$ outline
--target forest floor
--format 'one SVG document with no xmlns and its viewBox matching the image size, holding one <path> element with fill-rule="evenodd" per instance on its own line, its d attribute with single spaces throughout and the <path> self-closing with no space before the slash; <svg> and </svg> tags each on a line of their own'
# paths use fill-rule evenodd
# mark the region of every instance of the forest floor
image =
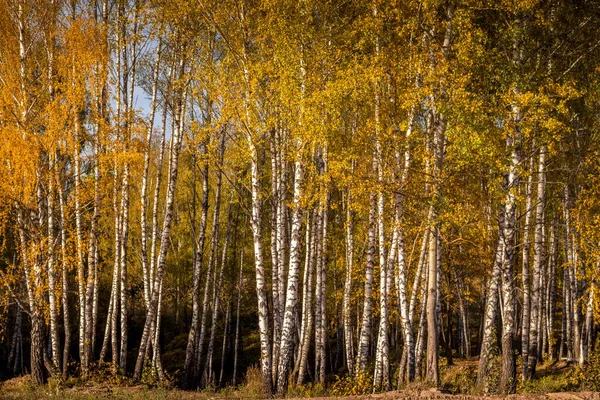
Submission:
<svg viewBox="0 0 600 400">
<path fill-rule="evenodd" d="M 356 399 L 390 400 L 401 399 L 443 399 L 450 400 L 501 399 L 532 400 L 545 399 L 568 400 L 600 400 L 600 392 L 576 391 L 569 379 L 576 368 L 564 362 L 541 366 L 536 380 L 525 385 L 519 381 L 518 394 L 507 396 L 477 396 L 473 386 L 476 373 L 476 360 L 456 360 L 453 366 L 441 366 L 442 390 L 432 389 L 419 384 L 414 384 L 402 390 L 370 395 L 331 396 L 325 391 L 312 390 L 290 393 L 289 399 L 297 400 L 309 397 L 315 400 Z M 59 387 L 51 383 L 44 387 L 36 387 L 31 385 L 28 375 L 0 382 L 0 400 L 25 399 L 39 400 L 54 399 L 90 400 L 95 399 L 133 399 L 191 400 L 242 399 L 257 399 L 261 398 L 258 382 L 249 382 L 237 388 L 229 388 L 219 391 L 185 391 L 173 388 L 153 388 L 146 385 L 126 385 L 94 380 L 81 384 L 75 384 L 70 387 Z"/>
</svg>

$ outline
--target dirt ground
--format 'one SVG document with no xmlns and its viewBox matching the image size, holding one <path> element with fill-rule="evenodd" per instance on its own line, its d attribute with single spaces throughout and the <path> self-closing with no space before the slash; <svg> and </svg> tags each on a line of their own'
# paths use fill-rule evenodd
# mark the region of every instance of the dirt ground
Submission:
<svg viewBox="0 0 600 400">
<path fill-rule="evenodd" d="M 42 389 L 35 389 L 22 382 L 27 378 L 17 378 L 3 383 L 0 389 L 0 400 L 29 399 L 41 400 L 48 399 L 90 399 L 144 399 L 179 400 L 240 399 L 255 397 L 246 397 L 237 395 L 225 396 L 213 393 L 184 391 L 176 389 L 148 389 L 142 386 L 124 387 L 97 386 L 89 387 L 79 387 L 62 390 Z M 565 400 L 600 400 L 600 393 L 588 392 L 568 392 L 541 394 L 520 394 L 508 396 L 476 396 L 454 395 L 438 391 L 433 389 L 413 390 L 395 391 L 372 395 L 340 397 L 313 397 L 312 400 L 336 400 L 359 399 L 363 400 L 430 399 L 463 400 L 490 399 L 540 400 L 544 399 Z M 292 400 L 300 400 L 300 398 L 292 398 Z"/>
<path fill-rule="evenodd" d="M 355 397 L 353 398 L 385 400 L 406 399 L 437 399 L 458 400 L 495 399 L 537 400 L 538 399 L 573 400 L 600 400 L 600 393 L 586 392 L 567 392 L 543 394 L 521 394 L 506 396 L 476 396 L 454 395 L 441 392 L 433 389 L 419 391 L 396 391 L 373 395 Z M 349 399 L 351 397 L 326 397 L 324 398 L 314 398 L 317 400 Z"/>
<path fill-rule="evenodd" d="M 40 388 L 31 385 L 29 377 L 25 376 L 8 380 L 0 383 L 0 400 L 27 399 L 37 400 L 54 399 L 90 400 L 95 399 L 124 399 L 199 400 L 228 399 L 259 399 L 260 395 L 255 391 L 249 391 L 247 386 L 241 390 L 230 389 L 218 392 L 208 391 L 183 391 L 178 389 L 150 388 L 143 385 L 129 386 L 112 385 L 103 381 L 97 382 L 88 382 L 79 386 L 61 389 L 53 387 L 52 383 L 44 387 Z M 400 391 L 394 391 L 378 394 L 359 396 L 335 397 L 312 397 L 313 400 L 371 399 L 376 400 L 419 399 L 473 400 L 478 399 L 503 399 L 530 400 L 544 399 L 567 400 L 600 400 L 600 393 L 594 392 L 563 392 L 540 394 L 530 394 L 524 393 L 507 396 L 478 396 L 455 394 L 415 385 L 415 387 Z M 457 366 L 447 369 L 442 380 L 450 381 L 459 373 L 470 375 L 475 374 L 476 363 L 471 360 L 462 360 Z M 565 374 L 572 366 L 562 363 L 557 363 L 540 368 L 540 377 Z M 300 400 L 291 396 L 289 399 Z"/>
</svg>

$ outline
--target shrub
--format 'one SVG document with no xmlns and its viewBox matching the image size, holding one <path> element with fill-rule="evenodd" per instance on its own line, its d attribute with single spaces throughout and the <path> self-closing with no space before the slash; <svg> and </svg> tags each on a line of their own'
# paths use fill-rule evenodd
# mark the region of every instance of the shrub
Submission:
<svg viewBox="0 0 600 400">
<path fill-rule="evenodd" d="M 545 394 L 550 393 L 567 391 L 571 390 L 573 386 L 569 378 L 569 374 L 559 374 L 555 375 L 548 375 L 536 379 L 525 381 L 521 381 L 518 390 L 519 392 Z"/>
<path fill-rule="evenodd" d="M 244 384 L 240 388 L 239 393 L 240 397 L 245 398 L 261 399 L 266 397 L 263 389 L 262 376 L 262 372 L 258 366 L 254 365 L 249 367 L 246 372 L 245 376 L 245 380 Z"/>
<path fill-rule="evenodd" d="M 288 387 L 287 397 L 300 398 L 321 397 L 325 395 L 325 389 L 322 383 L 308 383 L 301 385 L 292 385 L 290 381 L 289 389 Z"/>
<path fill-rule="evenodd" d="M 364 371 L 359 371 L 356 376 L 350 376 L 342 377 L 336 376 L 336 381 L 331 386 L 330 394 L 334 396 L 355 396 L 369 394 L 372 392 L 373 376 L 371 373 Z"/>
<path fill-rule="evenodd" d="M 591 352 L 587 363 L 581 368 L 577 368 L 574 372 L 570 374 L 569 381 L 572 385 L 582 390 L 600 391 L 600 350 L 599 352 L 600 341 L 596 344 L 595 351 Z"/>
<path fill-rule="evenodd" d="M 476 394 L 476 383 L 477 371 L 472 366 L 456 365 L 447 368 L 442 378 L 442 383 L 445 389 L 446 389 L 453 394 Z"/>
</svg>

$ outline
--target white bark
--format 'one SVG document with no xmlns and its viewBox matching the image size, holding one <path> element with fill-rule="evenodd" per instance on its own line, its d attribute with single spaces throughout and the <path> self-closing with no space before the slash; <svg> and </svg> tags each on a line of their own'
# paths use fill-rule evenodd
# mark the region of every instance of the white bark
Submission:
<svg viewBox="0 0 600 400">
<path fill-rule="evenodd" d="M 327 187 L 323 187 L 324 195 L 320 202 L 320 214 L 321 226 L 320 226 L 317 257 L 317 288 L 316 286 L 317 300 L 316 307 L 319 307 L 315 314 L 316 318 L 320 318 L 316 327 L 315 343 L 316 353 L 315 373 L 317 381 L 323 383 L 325 382 L 326 366 L 326 345 L 328 335 L 326 313 L 327 308 L 326 293 L 326 252 L 329 202 L 329 192 Z M 320 164 L 320 173 L 323 175 L 328 173 L 328 155 L 326 144 L 319 155 L 318 160 Z"/>
<path fill-rule="evenodd" d="M 565 278 L 562 285 L 565 289 L 565 300 L 563 306 L 563 316 L 566 320 L 566 349 L 568 358 L 576 358 L 577 340 L 577 322 L 576 317 L 578 314 L 577 289 L 577 283 L 574 271 L 571 232 L 570 209 L 570 203 L 569 188 L 565 184 L 564 191 L 563 205 L 564 227 L 565 225 L 564 233 L 565 271 Z"/>
<path fill-rule="evenodd" d="M 261 369 L 263 376 L 263 390 L 267 395 L 271 393 L 272 389 L 271 368 L 271 345 L 268 330 L 268 301 L 266 287 L 263 258 L 261 223 L 262 221 L 262 203 L 260 197 L 260 185 L 258 159 L 258 152 L 253 142 L 252 136 L 248 135 L 248 141 L 250 149 L 251 165 L 252 197 L 252 210 L 251 225 L 253 236 L 255 267 L 257 298 L 258 302 L 259 328 L 261 347 Z"/>
<path fill-rule="evenodd" d="M 226 312 L 225 323 L 223 330 L 223 334 L 221 354 L 221 362 L 220 369 L 219 378 L 217 382 L 217 386 L 221 387 L 223 380 L 225 365 L 225 359 L 227 347 L 227 340 L 230 328 L 231 312 L 232 301 L 230 299 L 227 304 L 227 308 Z"/>
<path fill-rule="evenodd" d="M 240 252 L 240 269 L 239 276 L 237 284 L 237 297 L 236 320 L 235 336 L 234 353 L 234 358 L 232 384 L 235 387 L 237 383 L 238 355 L 240 332 L 240 319 L 241 297 L 241 290 L 243 281 L 243 277 L 244 255 L 243 246 Z"/>
<path fill-rule="evenodd" d="M 544 225 L 545 191 L 545 175 L 546 149 L 543 145 L 540 149 L 538 173 L 537 199 L 535 222 L 534 257 L 531 308 L 530 335 L 528 361 L 528 378 L 535 376 L 536 368 L 538 357 L 539 326 L 540 328 L 542 300 L 541 293 L 542 288 L 541 283 L 544 258 L 544 233 L 543 229 Z"/>
<path fill-rule="evenodd" d="M 150 307 L 147 314 L 134 372 L 134 379 L 140 380 L 145 360 L 146 348 L 148 345 L 151 327 L 156 319 L 157 311 L 159 304 L 160 289 L 165 269 L 166 257 L 172 221 L 178 170 L 179 155 L 184 134 L 184 127 L 185 105 L 187 93 L 183 88 L 177 97 L 177 105 L 175 114 L 177 119 L 175 125 L 176 129 L 173 133 L 173 145 L 171 154 L 165 206 L 165 213 L 161 236 L 159 254 L 158 254 L 156 275 L 154 281 Z M 183 57 L 179 61 L 180 77 L 185 71 L 185 61 Z"/>
<path fill-rule="evenodd" d="M 375 129 L 375 140 L 374 169 L 377 175 L 377 181 L 379 186 L 377 192 L 377 223 L 379 255 L 380 277 L 380 318 L 377 342 L 374 377 L 374 390 L 378 390 L 382 385 L 388 385 L 384 378 L 387 373 L 384 369 L 384 364 L 387 364 L 388 352 L 388 340 L 387 333 L 388 327 L 387 282 L 388 278 L 385 242 L 384 206 L 383 179 L 384 173 L 383 169 L 382 148 L 380 133 L 380 111 L 381 101 L 380 84 L 378 79 L 376 79 L 375 86 L 375 103 L 374 107 Z M 376 34 L 375 53 L 378 58 L 380 50 L 379 36 Z M 373 12 L 375 18 L 377 19 L 378 11 L 375 5 Z"/>
<path fill-rule="evenodd" d="M 245 11 L 242 6 L 239 10 L 239 15 L 244 34 L 244 45 L 242 53 L 242 64 L 244 79 L 244 100 L 245 122 L 247 127 L 246 134 L 249 149 L 251 172 L 251 182 L 252 202 L 251 225 L 252 230 L 255 260 L 255 268 L 259 323 L 259 330 L 261 346 L 261 367 L 263 382 L 263 391 L 265 396 L 270 396 L 272 391 L 271 362 L 271 345 L 268 330 L 268 301 L 264 269 L 261 227 L 262 223 L 262 202 L 260 196 L 260 183 L 259 154 L 255 143 L 250 107 L 251 99 L 249 62 L 246 32 L 246 18 Z"/>
<path fill-rule="evenodd" d="M 222 185 L 222 173 L 220 169 L 217 173 L 217 180 L 215 194 L 215 204 L 214 208 L 212 229 L 208 265 L 203 298 L 199 337 L 195 348 L 196 352 L 195 357 L 195 371 L 193 375 L 197 376 L 200 371 L 203 350 L 207 329 L 207 321 L 210 298 L 210 283 L 213 278 L 213 272 L 217 249 L 219 233 L 219 223 Z M 222 137 L 220 148 L 220 159 L 222 163 L 224 148 L 224 140 Z M 203 383 L 206 384 L 205 380 Z"/>
<path fill-rule="evenodd" d="M 515 251 L 515 246 L 516 192 L 519 180 L 519 174 L 518 169 L 521 162 L 520 151 L 520 133 L 518 129 L 518 124 L 522 116 L 518 106 L 513 105 L 513 114 L 517 123 L 517 128 L 513 137 L 509 136 L 507 140 L 507 146 L 511 152 L 509 169 L 505 183 L 506 196 L 504 201 L 505 213 L 504 224 L 502 232 L 502 239 L 504 243 L 504 254 L 502 266 L 502 287 L 503 303 L 502 312 L 503 316 L 502 349 L 502 367 L 500 387 L 504 394 L 513 393 L 516 389 L 516 370 L 513 338 L 515 329 L 515 308 L 514 299 L 515 284 L 513 266 Z"/>
<path fill-rule="evenodd" d="M 294 191 L 292 214 L 292 229 L 290 249 L 290 259 L 287 283 L 287 289 L 285 307 L 285 311 L 281 336 L 280 354 L 277 378 L 277 392 L 282 396 L 286 391 L 290 365 L 292 361 L 293 341 L 297 303 L 298 289 L 298 278 L 300 266 L 301 236 L 302 210 L 300 204 L 302 194 L 303 178 L 304 172 L 300 154 L 298 154 L 295 164 Z"/>
<path fill-rule="evenodd" d="M 55 155 L 50 155 L 49 166 L 50 176 L 48 180 L 47 207 L 47 222 L 48 234 L 47 238 L 48 254 L 47 264 L 48 282 L 48 292 L 50 319 L 50 335 L 52 354 L 52 362 L 57 369 L 61 371 L 61 357 L 58 327 L 58 311 L 59 307 L 57 303 L 56 292 L 56 273 L 54 268 L 55 256 L 55 247 L 54 206 L 54 163 Z"/>
<path fill-rule="evenodd" d="M 460 331 L 462 351 L 461 351 L 463 356 L 469 358 L 471 357 L 471 348 L 470 333 L 469 322 L 468 305 L 464 295 L 464 281 L 461 277 L 457 283 L 457 287 L 459 302 L 459 308 L 461 324 L 460 325 Z"/>
<path fill-rule="evenodd" d="M 376 224 L 376 196 L 372 193 L 370 196 L 370 204 L 368 226 L 368 248 L 364 288 L 364 296 L 362 317 L 360 333 L 358 357 L 358 364 L 357 373 L 362 371 L 366 368 L 369 351 L 369 345 L 371 334 L 371 318 L 372 298 L 373 270 L 375 258 L 375 254 L 376 240 L 375 236 Z"/>
<path fill-rule="evenodd" d="M 318 219 L 315 211 L 307 213 L 306 224 L 306 238 L 305 267 L 303 283 L 302 323 L 300 337 L 300 346 L 298 360 L 298 377 L 296 382 L 297 386 L 303 384 L 307 370 L 308 357 L 314 320 L 314 313 L 312 312 L 313 286 L 313 280 L 316 257 L 316 248 L 318 224 Z"/>
<path fill-rule="evenodd" d="M 346 365 L 350 376 L 354 376 L 354 345 L 352 328 L 351 311 L 352 278 L 354 254 L 354 214 L 352 208 L 352 193 L 349 187 L 346 193 L 346 220 L 345 224 L 346 260 L 346 265 L 344 291 L 343 304 L 343 311 L 344 341 L 345 345 Z"/>
<path fill-rule="evenodd" d="M 121 336 L 120 345 L 119 366 L 121 373 L 125 374 L 127 365 L 128 333 L 128 307 L 127 258 L 129 219 L 129 165 L 126 163 L 124 167 L 121 203 L 121 223 L 120 250 L 119 254 L 120 258 L 120 330 Z"/>
<path fill-rule="evenodd" d="M 548 331 L 547 338 L 548 336 L 548 351 L 551 359 L 555 359 L 559 356 L 555 350 L 556 348 L 556 340 L 554 326 L 554 322 L 556 307 L 556 300 L 555 302 L 557 279 L 556 272 L 558 241 L 556 235 L 556 231 L 555 227 L 556 223 L 553 219 L 550 232 L 550 243 L 548 263 L 548 272 L 549 276 L 548 295 L 547 301 L 548 305 L 547 318 L 547 322 L 546 326 Z"/>
<path fill-rule="evenodd" d="M 521 339 L 522 373 L 523 379 L 527 379 L 529 375 L 528 361 L 529 347 L 531 299 L 530 298 L 530 267 L 529 263 L 530 243 L 529 239 L 530 233 L 532 200 L 533 194 L 534 157 L 531 157 L 529 171 L 529 175 L 526 188 L 526 193 L 525 216 L 522 251 L 522 275 L 523 297 L 523 306 L 521 326 Z"/>
<path fill-rule="evenodd" d="M 588 359 L 590 349 L 592 348 L 593 333 L 594 327 L 594 306 L 595 286 L 595 282 L 593 279 L 590 283 L 585 315 L 585 322 L 582 340 L 582 347 L 579 359 L 580 366 L 584 365 Z M 596 263 L 596 272 L 599 270 L 600 263 Z"/>
<path fill-rule="evenodd" d="M 477 381 L 477 385 L 483 392 L 487 392 L 487 388 L 488 366 L 491 356 L 492 345 L 496 335 L 495 334 L 496 316 L 499 298 L 498 293 L 498 289 L 500 284 L 504 253 L 504 242 L 502 239 L 502 228 L 504 224 L 504 206 L 500 213 L 498 239 L 497 247 L 492 265 L 492 274 L 488 281 L 486 293 L 484 318 L 483 319 L 483 327 L 481 340 Z"/>
<path fill-rule="evenodd" d="M 62 361 L 63 361 L 62 369 L 63 373 L 63 379 L 66 379 L 68 375 L 68 364 L 70 352 L 71 336 L 71 331 L 69 305 L 68 299 L 69 287 L 66 246 L 66 224 L 64 195 L 61 181 L 58 183 L 58 189 L 60 216 L 60 230 L 61 252 L 62 276 L 62 294 L 63 316 L 64 336 L 63 357 Z"/>
<path fill-rule="evenodd" d="M 85 296 L 85 286 L 83 244 L 83 238 L 82 215 L 80 202 L 81 196 L 81 174 L 79 149 L 77 147 L 74 152 L 75 176 L 75 210 L 76 232 L 77 264 L 78 306 L 79 304 L 79 355 L 85 375 L 86 373 L 85 369 L 88 364 L 85 359 L 85 329 L 86 325 L 85 314 L 85 307 L 86 303 Z M 76 130 L 76 135 L 78 135 Z"/>
<path fill-rule="evenodd" d="M 160 39 L 156 49 L 156 59 L 153 70 L 151 97 L 151 110 L 146 137 L 146 146 L 144 154 L 144 167 L 142 180 L 141 197 L 140 225 L 141 235 L 141 250 L 142 266 L 144 285 L 144 299 L 147 310 L 149 307 L 149 301 L 151 289 L 150 284 L 151 276 L 150 278 L 147 242 L 147 214 L 146 210 L 148 201 L 147 197 L 149 174 L 150 160 L 150 156 L 152 145 L 152 139 L 153 129 L 157 105 L 157 97 L 159 69 L 161 58 L 161 51 L 162 43 Z M 153 230 L 156 228 L 153 225 Z"/>
<path fill-rule="evenodd" d="M 279 295 L 279 245 L 278 247 L 280 230 L 278 225 L 280 221 L 279 212 L 280 212 L 279 201 L 280 187 L 282 183 L 280 179 L 281 175 L 279 169 L 278 155 L 280 150 L 277 141 L 277 130 L 274 129 L 270 139 L 271 161 L 271 194 L 272 198 L 271 217 L 271 248 L 272 270 L 272 285 L 273 323 L 273 350 L 272 379 L 276 382 L 280 348 L 282 316 Z"/>
<path fill-rule="evenodd" d="M 414 379 L 415 373 L 415 356 L 413 323 L 412 311 L 410 308 L 407 294 L 408 278 L 408 271 L 406 263 L 404 240 L 404 232 L 400 226 L 402 218 L 403 208 L 403 197 L 400 192 L 395 195 L 395 211 L 394 228 L 397 233 L 397 263 L 398 267 L 395 277 L 398 295 L 398 303 L 404 340 L 403 356 L 401 361 L 402 367 L 406 361 L 407 380 L 411 383 Z M 410 146 L 410 137 L 412 133 L 414 119 L 415 107 L 413 106 L 410 111 L 408 118 L 408 126 L 405 138 L 406 142 L 404 156 L 404 162 L 398 184 L 400 185 L 399 190 L 404 191 L 407 180 L 411 157 Z M 423 248 L 419 262 L 418 270 L 415 276 L 415 282 L 419 281 L 419 277 L 422 267 L 422 259 L 425 251 Z M 396 151 L 396 181 L 399 172 L 400 162 L 400 154 Z M 404 371 L 402 368 L 397 379 L 400 385 L 404 380 Z M 392 266 L 395 265 L 396 260 L 392 259 Z M 427 241 L 423 241 L 424 248 Z"/>
<path fill-rule="evenodd" d="M 93 214 L 91 219 L 88 256 L 88 268 L 86 281 L 85 308 L 85 317 L 86 321 L 85 332 L 85 360 L 86 364 L 83 369 L 87 370 L 90 364 L 93 360 L 96 322 L 94 305 L 97 300 L 97 289 L 95 284 L 97 280 L 98 252 L 98 231 L 100 198 L 99 183 L 100 177 L 99 154 L 99 148 L 98 137 L 94 143 L 94 199 Z"/>
<path fill-rule="evenodd" d="M 203 378 L 206 383 L 214 383 L 212 360 L 217 324 L 217 320 L 219 313 L 219 309 L 221 297 L 221 290 L 223 283 L 223 278 L 226 261 L 227 252 L 230 234 L 231 234 L 231 227 L 232 213 L 231 202 L 230 202 L 227 220 L 227 226 L 222 251 L 222 255 L 219 273 L 217 282 L 213 289 L 212 310 L 211 332 L 208 345 L 206 359 L 204 369 Z"/>
<path fill-rule="evenodd" d="M 184 367 L 184 381 L 188 388 L 191 388 L 198 373 L 198 367 L 196 367 L 195 357 L 197 345 L 197 339 L 199 320 L 200 306 L 199 301 L 200 279 L 201 281 L 200 273 L 204 251 L 204 246 L 206 238 L 206 229 L 208 217 L 209 201 L 209 182 L 208 171 L 209 173 L 208 163 L 205 163 L 203 169 L 202 185 L 203 189 L 202 206 L 200 225 L 195 240 L 195 251 L 193 259 L 192 288 L 192 317 L 186 350 L 186 355 Z M 203 151 L 206 152 L 206 143 L 203 147 Z"/>
</svg>

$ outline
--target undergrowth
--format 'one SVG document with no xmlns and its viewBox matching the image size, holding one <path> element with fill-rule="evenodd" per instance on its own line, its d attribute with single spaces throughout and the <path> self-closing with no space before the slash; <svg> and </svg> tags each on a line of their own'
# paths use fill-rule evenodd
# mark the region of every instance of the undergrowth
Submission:
<svg viewBox="0 0 600 400">
<path fill-rule="evenodd" d="M 51 377 L 47 385 L 40 387 L 33 384 L 28 376 L 5 382 L 0 388 L 0 399 L 27 399 L 38 400 L 52 398 L 83 400 L 109 397 L 117 399 L 144 399 L 148 398 L 169 400 L 196 399 L 263 399 L 267 397 L 263 391 L 261 369 L 257 366 L 249 367 L 241 384 L 235 387 L 230 386 L 220 389 L 209 387 L 199 391 L 183 391 L 175 388 L 172 379 L 163 384 L 155 377 L 150 369 L 145 370 L 142 384 L 136 384 L 129 379 L 115 374 L 108 363 L 94 368 L 86 378 L 72 377 L 66 381 Z M 562 361 L 554 362 L 549 361 L 538 366 L 537 378 L 529 381 L 522 381 L 518 367 L 518 393 L 543 394 L 568 391 L 600 391 L 600 354 L 593 352 L 588 363 L 584 367 L 573 366 Z M 326 386 L 316 383 L 308 383 L 301 385 L 290 384 L 287 398 L 306 398 L 331 396 L 351 398 L 372 393 L 373 375 L 370 368 L 353 376 L 337 376 Z M 475 359 L 456 359 L 453 366 L 446 365 L 445 360 L 440 363 L 441 390 L 456 395 L 483 395 L 476 385 L 477 369 L 478 365 Z M 491 358 L 486 378 L 487 394 L 496 394 L 500 372 L 501 356 L 496 355 Z M 430 388 L 422 381 L 418 381 L 402 386 L 399 390 L 417 393 Z"/>
</svg>

